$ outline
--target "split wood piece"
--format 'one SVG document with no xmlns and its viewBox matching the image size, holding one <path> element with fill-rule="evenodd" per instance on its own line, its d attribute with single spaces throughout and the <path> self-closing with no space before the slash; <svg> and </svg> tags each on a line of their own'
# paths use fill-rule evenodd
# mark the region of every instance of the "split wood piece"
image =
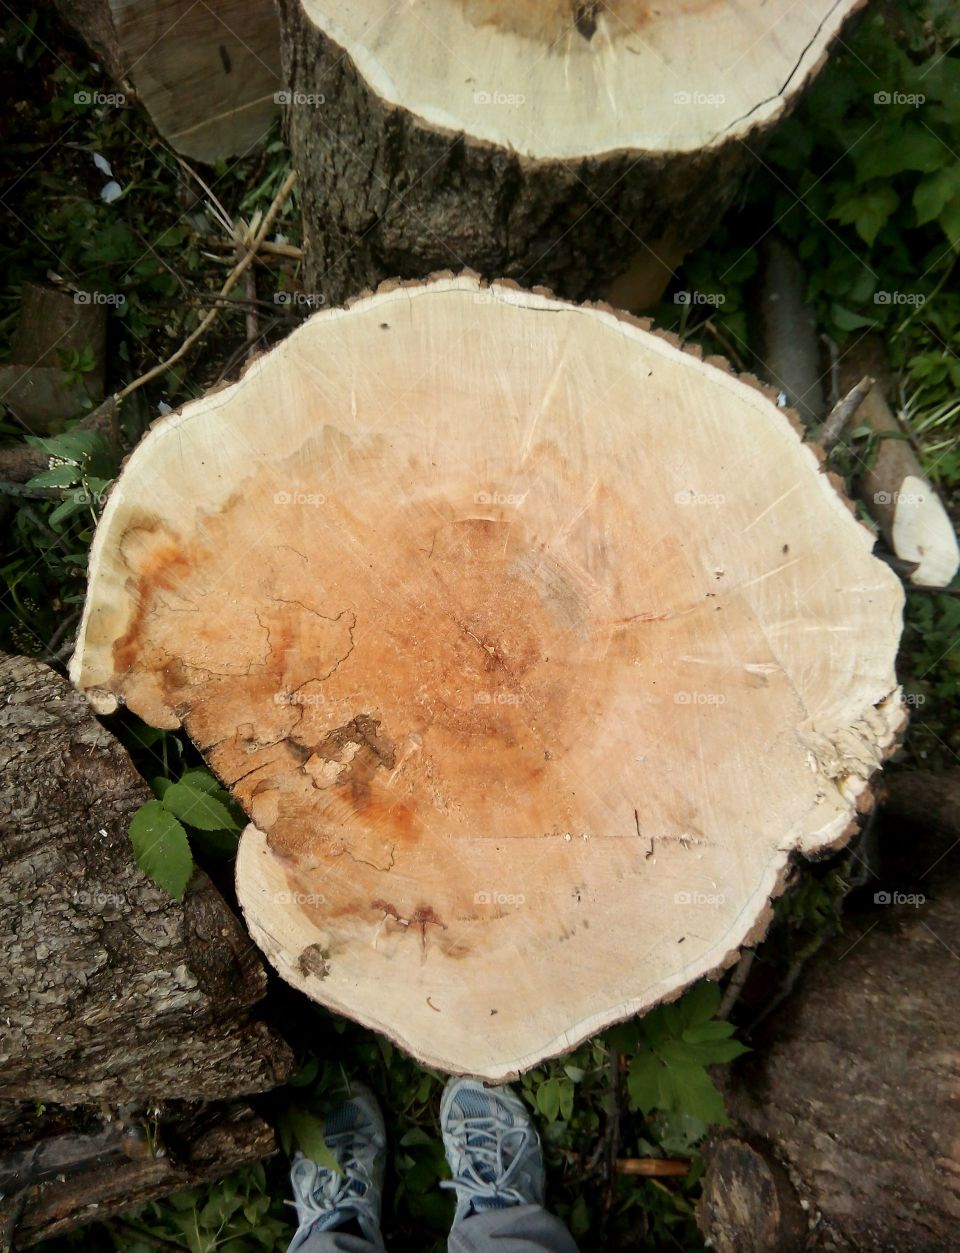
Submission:
<svg viewBox="0 0 960 1253">
<path fill-rule="evenodd" d="M 183 1098 L 226 1099 L 282 1084 L 293 1063 L 286 1045 L 252 1015 L 266 988 L 265 972 L 246 934 L 206 876 L 198 871 L 182 904 L 171 899 L 135 866 L 128 831 L 132 814 L 152 795 L 120 745 L 91 714 L 88 704 L 48 667 L 26 658 L 0 658 L 0 856 L 3 868 L 0 889 L 0 1098 L 68 1103 Z"/>
<path fill-rule="evenodd" d="M 500 1080 L 720 970 L 766 926 L 792 850 L 813 853 L 848 839 L 856 806 L 905 719 L 894 672 L 904 592 L 786 415 L 763 390 L 604 307 L 574 306 L 504 284 L 484 287 L 473 276 L 440 276 L 424 284 L 390 285 L 346 308 L 321 312 L 248 368 L 243 380 L 159 421 L 133 453 L 109 499 L 92 547 L 89 592 L 70 676 L 104 713 L 123 702 L 156 727 L 183 726 L 251 816 L 238 856 L 238 892 L 253 936 L 286 979 L 316 999 L 383 1032 L 432 1065 Z"/>
<path fill-rule="evenodd" d="M 74 1169 L 66 1162 L 56 1178 L 30 1184 L 24 1190 L 6 1192 L 0 1204 L 0 1226 L 6 1217 L 14 1220 L 13 1248 L 27 1248 L 95 1221 L 103 1221 L 163 1197 L 212 1180 L 220 1179 L 241 1167 L 274 1154 L 277 1148 L 273 1130 L 246 1105 L 235 1103 L 227 1105 L 188 1105 L 178 1111 L 175 1119 L 160 1130 L 171 1141 L 165 1156 L 152 1156 L 145 1143 L 126 1136 L 118 1152 L 105 1152 L 101 1165 L 91 1161 Z M 76 1137 L 76 1152 L 83 1152 L 82 1137 Z M 109 1141 L 109 1134 L 88 1139 Z M 70 1111 L 60 1111 L 61 1116 L 70 1117 Z"/>
<path fill-rule="evenodd" d="M 279 72 L 279 32 L 273 4 L 245 0 L 219 0 L 216 5 L 187 0 L 58 0 L 58 8 L 69 23 L 84 37 L 118 85 L 131 84 L 161 135 L 179 152 L 192 159 L 210 163 L 233 156 L 244 156 L 263 141 L 280 108 L 275 97 L 281 87 Z"/>
<path fill-rule="evenodd" d="M 569 298 L 597 297 L 622 273 L 611 299 L 649 299 L 687 249 L 703 242 L 735 196 L 761 137 L 793 104 L 825 60 L 830 43 L 863 0 L 748 0 L 738 5 L 689 0 L 656 6 L 645 0 L 609 0 L 604 5 L 544 0 L 520 5 L 471 0 L 424 0 L 414 5 L 382 0 L 279 0 L 288 137 L 301 184 L 307 252 L 305 287 L 333 305 L 392 276 L 420 277 L 435 268 L 464 266 L 531 284 L 543 282 Z M 635 258 L 640 247 L 650 260 L 645 266 Z"/>
<path fill-rule="evenodd" d="M 857 409 L 858 418 L 880 437 L 877 451 L 871 465 L 857 478 L 857 492 L 894 554 L 905 562 L 916 563 L 908 581 L 919 586 L 947 587 L 960 569 L 960 548 L 953 525 L 936 490 L 931 483 L 879 387 L 874 385 Z"/>
</svg>

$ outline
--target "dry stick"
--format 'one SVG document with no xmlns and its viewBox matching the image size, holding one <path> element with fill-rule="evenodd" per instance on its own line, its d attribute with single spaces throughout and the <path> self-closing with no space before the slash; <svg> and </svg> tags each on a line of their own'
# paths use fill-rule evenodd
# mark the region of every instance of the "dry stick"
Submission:
<svg viewBox="0 0 960 1253">
<path fill-rule="evenodd" d="M 293 189 L 297 178 L 296 171 L 290 171 L 274 199 L 261 224 L 240 261 L 233 268 L 222 286 L 218 300 L 223 301 L 252 263 L 259 248 Z M 205 333 L 216 319 L 222 308 L 222 303 L 214 306 L 197 327 L 171 356 L 130 383 L 117 394 L 117 399 L 121 401 L 147 383 L 167 372 L 170 368 L 183 358 L 190 349 Z"/>
<path fill-rule="evenodd" d="M 620 1158 L 615 1161 L 615 1172 L 622 1175 L 652 1177 L 679 1177 L 686 1176 L 690 1171 L 690 1161 L 681 1159 L 635 1158 Z"/>
<path fill-rule="evenodd" d="M 869 376 L 864 376 L 833 408 L 813 438 L 825 452 L 829 452 L 839 439 L 850 420 L 873 386 L 875 380 Z"/>
</svg>

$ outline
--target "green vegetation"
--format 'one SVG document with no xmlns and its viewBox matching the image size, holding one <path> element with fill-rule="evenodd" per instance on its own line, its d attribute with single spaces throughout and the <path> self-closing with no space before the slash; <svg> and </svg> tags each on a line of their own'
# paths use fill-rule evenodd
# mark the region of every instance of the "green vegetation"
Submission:
<svg viewBox="0 0 960 1253">
<path fill-rule="evenodd" d="M 709 308 L 664 304 L 657 320 L 749 370 L 757 367 L 748 310 L 763 237 L 774 223 L 807 266 L 808 292 L 821 329 L 844 352 L 868 331 L 881 332 L 899 379 L 901 408 L 928 470 L 953 508 L 960 488 L 960 288 L 955 279 L 960 237 L 960 13 L 946 0 L 902 0 L 898 6 L 873 7 L 845 38 L 831 64 L 759 157 L 744 199 L 685 267 L 681 285 L 718 298 Z M 6 150 L 17 171 L 5 195 L 15 219 L 11 240 L 0 244 L 0 350 L 12 341 L 23 282 L 56 280 L 68 290 L 110 293 L 111 388 L 125 385 L 175 350 L 208 310 L 236 255 L 235 230 L 268 207 L 287 170 L 287 154 L 278 134 L 257 155 L 202 173 L 208 188 L 159 141 L 137 108 L 90 104 L 83 89 L 101 85 L 82 50 L 35 10 L 20 18 L 5 10 L 0 59 L 25 141 Z M 624 1024 L 523 1076 L 520 1090 L 541 1119 L 555 1209 L 592 1248 L 701 1249 L 693 1215 L 704 1135 L 724 1114 L 709 1068 L 744 1052 L 731 1024 L 718 1018 L 719 989 L 705 982 L 641 1020 Z M 237 371 L 248 348 L 245 314 L 255 308 L 261 345 L 282 337 L 298 321 L 293 305 L 274 296 L 297 289 L 297 261 L 277 257 L 255 267 L 256 289 L 238 290 L 201 348 L 122 408 L 118 441 L 73 430 L 32 442 L 51 462 L 12 503 L 2 565 L 7 590 L 0 601 L 0 646 L 59 661 L 83 597 L 86 554 L 103 496 L 122 458 L 162 403 L 173 407 Z M 320 1152 L 323 1108 L 348 1073 L 363 1076 L 383 1101 L 392 1141 L 386 1222 L 397 1247 L 423 1247 L 417 1234 L 425 1224 L 441 1249 L 452 1201 L 435 1187 L 446 1171 L 436 1122 L 441 1077 L 421 1068 L 385 1041 L 300 999 L 288 1015 L 302 1068 L 289 1087 L 263 1100 L 286 1148 Z M 121 734 L 156 793 L 130 831 L 140 864 L 178 897 L 197 859 L 209 868 L 229 863 L 243 817 L 182 736 L 151 730 L 126 719 Z M 284 1249 L 292 1231 L 282 1157 L 104 1225 L 104 1236 L 127 1253 L 171 1246 L 194 1251 Z M 960 598 L 910 592 L 900 672 L 917 703 L 901 760 L 940 767 L 960 754 Z M 841 924 L 849 865 L 839 861 L 799 871 L 795 886 L 777 905 L 776 944 L 799 960 Z M 688 1158 L 687 1176 L 635 1180 L 611 1171 L 612 1156 Z M 851 476 L 876 450 L 857 428 L 832 457 L 836 469 Z M 99 195 L 105 179 L 93 156 L 105 157 L 122 192 L 109 204 Z M 289 243 L 299 239 L 296 198 L 286 204 L 278 230 Z M 91 369 L 81 355 L 62 363 L 77 378 Z M 16 441 L 22 434 L 12 419 L 0 419 L 0 435 Z M 272 994 L 281 1009 L 295 994 L 278 987 Z M 65 1242 L 84 1247 L 83 1233 Z"/>
</svg>

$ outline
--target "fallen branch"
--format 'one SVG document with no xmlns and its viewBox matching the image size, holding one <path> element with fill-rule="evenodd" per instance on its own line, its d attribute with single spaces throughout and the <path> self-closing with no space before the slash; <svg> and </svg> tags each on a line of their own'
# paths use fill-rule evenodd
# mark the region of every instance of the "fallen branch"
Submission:
<svg viewBox="0 0 960 1253">
<path fill-rule="evenodd" d="M 869 376 L 864 376 L 833 408 L 814 437 L 815 441 L 828 453 L 840 438 L 849 422 L 872 388 L 875 380 Z"/>
<path fill-rule="evenodd" d="M 291 171 L 285 179 L 263 219 L 247 250 L 228 275 L 219 293 L 219 300 L 224 299 L 238 282 L 251 264 L 292 191 L 297 179 L 296 171 Z M 192 347 L 207 331 L 220 313 L 222 307 L 218 302 L 171 356 L 131 382 L 118 393 L 116 398 L 121 401 L 147 383 L 164 374 L 185 356 Z"/>
</svg>

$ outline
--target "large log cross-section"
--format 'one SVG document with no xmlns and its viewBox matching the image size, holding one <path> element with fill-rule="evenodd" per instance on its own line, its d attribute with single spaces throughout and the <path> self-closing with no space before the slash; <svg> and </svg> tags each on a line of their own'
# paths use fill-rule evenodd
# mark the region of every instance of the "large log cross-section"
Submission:
<svg viewBox="0 0 960 1253">
<path fill-rule="evenodd" d="M 901 626 L 902 589 L 789 419 L 759 388 L 615 313 L 460 275 L 386 287 L 346 308 L 322 312 L 249 368 L 240 382 L 161 420 L 132 455 L 108 503 L 93 545 L 88 599 L 71 677 L 106 712 L 122 701 L 156 727 L 184 726 L 251 817 L 238 854 L 238 892 L 253 936 L 285 978 L 317 1000 L 384 1032 L 430 1064 L 497 1079 L 516 1072 L 720 969 L 765 922 L 791 853 L 838 845 L 903 719 L 893 664 Z"/>
</svg>

